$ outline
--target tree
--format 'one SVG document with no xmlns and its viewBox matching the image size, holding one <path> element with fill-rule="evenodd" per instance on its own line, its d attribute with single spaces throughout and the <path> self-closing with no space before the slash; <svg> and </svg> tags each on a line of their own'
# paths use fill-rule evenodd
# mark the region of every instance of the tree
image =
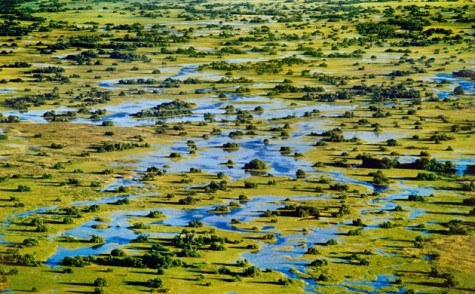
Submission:
<svg viewBox="0 0 475 294">
<path fill-rule="evenodd" d="M 458 284 L 458 282 L 453 274 L 446 274 L 446 279 L 443 284 L 445 287 L 452 288 L 456 287 Z"/>
<path fill-rule="evenodd" d="M 330 245 L 338 245 L 338 241 L 334 239 L 331 239 L 325 244 Z"/>
<path fill-rule="evenodd" d="M 159 278 L 154 278 L 156 279 L 151 279 L 146 282 L 147 287 L 156 288 L 161 288 L 163 285 L 163 283 L 161 279 Z"/>
<path fill-rule="evenodd" d="M 306 176 L 306 172 L 302 169 L 298 169 L 296 172 L 296 177 L 299 178 L 305 178 Z"/>
<path fill-rule="evenodd" d="M 458 86 L 454 88 L 454 94 L 457 95 L 464 95 L 464 88 L 463 90 L 462 86 Z"/>
<path fill-rule="evenodd" d="M 96 235 L 92 235 L 89 241 L 89 242 L 94 243 L 104 243 L 104 239 L 100 236 Z"/>
<path fill-rule="evenodd" d="M 398 142 L 394 139 L 388 139 L 387 142 L 387 146 L 398 146 Z"/>
<path fill-rule="evenodd" d="M 380 171 L 379 171 L 370 174 L 373 176 L 373 181 L 371 182 L 375 185 L 379 186 L 383 186 L 389 184 L 389 179 Z"/>
<path fill-rule="evenodd" d="M 242 274 L 246 277 L 255 277 L 259 275 L 261 271 L 260 270 L 258 267 L 254 266 L 249 266 L 251 267 L 246 268 Z"/>
<path fill-rule="evenodd" d="M 324 266 L 328 265 L 328 261 L 325 259 L 317 259 L 313 261 L 309 264 L 312 266 Z"/>
<path fill-rule="evenodd" d="M 107 285 L 107 283 L 105 279 L 103 278 L 97 278 L 94 282 L 94 286 L 98 287 L 102 287 Z"/>
<path fill-rule="evenodd" d="M 263 161 L 259 159 L 255 159 L 244 165 L 244 169 L 249 170 L 263 170 L 267 169 L 267 164 Z"/>
</svg>

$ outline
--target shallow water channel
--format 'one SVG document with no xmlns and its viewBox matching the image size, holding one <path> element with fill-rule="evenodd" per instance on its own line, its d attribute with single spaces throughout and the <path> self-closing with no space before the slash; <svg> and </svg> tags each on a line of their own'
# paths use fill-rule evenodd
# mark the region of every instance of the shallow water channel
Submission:
<svg viewBox="0 0 475 294">
<path fill-rule="evenodd" d="M 205 113 L 213 113 L 217 122 L 228 119 L 223 108 L 227 105 L 232 105 L 243 110 L 252 110 L 258 105 L 264 108 L 264 112 L 255 114 L 260 120 L 269 120 L 274 117 L 284 117 L 289 115 L 302 116 L 307 112 L 317 109 L 326 118 L 316 117 L 307 122 L 294 123 L 291 138 L 273 138 L 271 131 L 265 136 L 260 136 L 230 139 L 225 133 L 206 139 L 192 137 L 198 147 L 197 155 L 190 155 L 186 140 L 169 145 L 152 146 L 152 151 L 129 158 L 135 161 L 129 164 L 139 172 L 151 166 L 170 166 L 167 170 L 172 173 L 186 172 L 192 168 L 200 169 L 206 173 L 215 174 L 223 172 L 233 180 L 241 179 L 249 175 L 240 167 L 254 158 L 260 158 L 269 164 L 270 168 L 268 172 L 274 175 L 294 177 L 297 169 L 303 169 L 311 176 L 325 176 L 342 183 L 351 183 L 359 185 L 367 191 L 376 189 L 369 183 L 360 181 L 337 172 L 322 172 L 314 169 L 311 162 L 302 158 L 282 155 L 278 149 L 282 146 L 292 147 L 292 152 L 305 153 L 311 149 L 313 143 L 306 134 L 329 130 L 330 116 L 338 115 L 355 108 L 355 106 L 318 103 L 312 105 L 301 103 L 296 106 L 289 107 L 289 103 L 281 99 L 267 97 L 263 95 L 243 95 L 228 92 L 226 102 L 212 96 L 194 101 L 197 105 L 193 115 L 169 120 L 170 121 L 202 121 Z M 255 234 L 273 233 L 277 236 L 275 242 L 261 242 L 259 252 L 242 254 L 251 264 L 281 272 L 290 277 L 304 280 L 307 284 L 306 290 L 311 291 L 318 286 L 314 280 L 305 278 L 288 270 L 292 268 L 302 273 L 306 272 L 306 263 L 300 259 L 308 248 L 318 243 L 324 243 L 333 238 L 338 239 L 338 229 L 343 223 L 322 227 L 308 227 L 308 232 L 293 232 L 286 234 L 275 232 L 273 226 L 264 227 L 259 231 L 239 229 L 229 224 L 234 217 L 244 223 L 253 220 L 268 209 L 274 210 L 284 206 L 284 197 L 273 195 L 253 197 L 225 214 L 216 214 L 209 212 L 215 205 L 191 209 L 159 208 L 166 217 L 160 224 L 175 227 L 187 226 L 189 221 L 194 220 L 202 221 L 204 225 L 224 230 Z M 129 219 L 146 216 L 153 206 L 146 210 L 131 211 L 125 210 L 112 213 L 107 221 L 90 220 L 62 234 L 83 239 L 90 237 L 92 233 L 103 237 L 104 244 L 71 249 L 61 245 L 57 250 L 46 262 L 49 266 L 56 267 L 65 256 L 96 255 L 107 253 L 120 246 L 128 244 L 138 236 L 130 227 Z M 97 121 L 78 118 L 71 122 L 100 124 L 103 120 L 109 120 L 120 126 L 154 125 L 155 119 L 138 120 L 130 116 L 141 109 L 154 106 L 163 101 L 155 100 L 138 100 L 104 107 L 110 114 Z M 430 188 L 408 186 L 401 180 L 392 190 L 383 197 L 370 200 L 372 210 L 361 210 L 362 217 L 372 218 L 370 211 L 391 211 L 396 205 L 391 201 L 406 197 L 411 194 L 428 195 L 434 191 Z M 355 136 L 370 143 L 382 142 L 390 138 L 405 138 L 405 133 L 383 132 L 353 131 L 343 134 L 348 138 Z M 41 116 L 46 110 L 24 112 L 6 111 L 6 115 L 18 115 L 20 119 L 35 122 L 45 122 Z M 389 286 L 394 279 L 393 276 L 379 275 L 375 281 L 365 282 L 359 285 L 371 286 L 376 290 Z M 187 65 L 174 74 L 173 78 L 195 77 L 197 65 Z M 454 83 L 461 84 L 467 91 L 473 91 L 474 83 L 468 84 L 450 75 L 440 75 L 435 80 L 447 79 Z M 104 198 L 96 201 L 76 202 L 71 206 L 80 206 L 110 203 L 123 196 Z M 12 216 L 10 219 L 26 217 L 57 208 L 52 206 Z M 236 151 L 226 151 L 219 147 L 230 141 L 238 143 L 241 148 Z M 459 164 L 458 173 L 462 174 L 468 164 L 474 164 L 473 160 L 460 159 L 454 161 Z M 172 238 L 176 233 L 149 233 L 150 237 Z M 408 217 L 413 220 L 425 213 L 425 210 L 411 210 Z M 357 283 L 351 282 L 340 285 L 350 291 L 357 291 Z M 301 201 L 313 199 L 319 196 L 295 196 L 290 198 L 295 201 Z M 181 160 L 173 160 L 168 157 L 171 152 L 178 152 L 183 155 Z M 120 181 L 114 185 L 138 185 L 138 181 Z M 110 228 L 92 230 L 91 225 L 106 224 Z M 231 167 L 221 164 L 229 160 L 236 162 L 236 167 Z M 270 139 L 270 144 L 264 144 L 263 139 Z M 49 235 L 50 240 L 60 235 Z M 65 111 L 70 109 L 60 108 L 56 111 Z M 388 254 L 382 251 L 378 254 Z"/>
</svg>

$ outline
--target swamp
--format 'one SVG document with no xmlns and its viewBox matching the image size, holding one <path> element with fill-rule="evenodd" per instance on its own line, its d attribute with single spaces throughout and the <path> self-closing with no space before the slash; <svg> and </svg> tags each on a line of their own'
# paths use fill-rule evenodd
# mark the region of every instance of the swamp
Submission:
<svg viewBox="0 0 475 294">
<path fill-rule="evenodd" d="M 473 0 L 0 0 L 0 293 L 470 293 L 475 292 L 475 8 Z"/>
</svg>

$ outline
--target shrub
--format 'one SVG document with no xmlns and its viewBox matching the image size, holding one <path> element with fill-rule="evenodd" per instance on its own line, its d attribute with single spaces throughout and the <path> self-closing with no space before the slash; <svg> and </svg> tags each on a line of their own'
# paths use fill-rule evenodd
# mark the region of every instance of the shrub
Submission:
<svg viewBox="0 0 475 294">
<path fill-rule="evenodd" d="M 242 275 L 245 277 L 255 277 L 259 275 L 261 271 L 258 267 L 254 266 L 250 266 L 243 271 Z"/>
<path fill-rule="evenodd" d="M 29 247 L 31 247 L 39 245 L 38 239 L 34 238 L 26 238 L 28 239 L 24 239 L 22 243 L 22 246 Z"/>
<path fill-rule="evenodd" d="M 160 211 L 150 211 L 148 215 L 147 216 L 147 217 L 152 218 L 159 218 L 163 216 L 163 213 Z"/>
<path fill-rule="evenodd" d="M 363 259 L 360 260 L 359 264 L 361 265 L 368 266 L 369 265 L 369 261 L 368 260 L 363 258 Z"/>
<path fill-rule="evenodd" d="M 387 221 L 380 224 L 381 229 L 382 228 L 392 228 L 393 226 L 393 224 L 389 221 Z"/>
<path fill-rule="evenodd" d="M 97 278 L 94 282 L 94 284 L 93 282 L 94 286 L 98 287 L 102 287 L 107 286 L 107 283 L 105 279 L 101 278 Z"/>
<path fill-rule="evenodd" d="M 454 88 L 454 94 L 457 95 L 463 95 L 464 93 L 464 88 L 463 90 L 462 86 L 458 86 Z"/>
<path fill-rule="evenodd" d="M 311 254 L 313 255 L 318 254 L 320 253 L 317 247 L 313 246 L 315 247 L 309 247 L 306 252 L 305 254 Z"/>
<path fill-rule="evenodd" d="M 28 186 L 24 185 L 18 185 L 17 192 L 30 192 L 31 190 L 32 189 Z"/>
<path fill-rule="evenodd" d="M 299 178 L 305 178 L 306 176 L 306 172 L 302 169 L 298 169 L 296 172 L 296 177 Z"/>
<path fill-rule="evenodd" d="M 338 245 L 338 244 L 337 240 L 333 239 L 331 239 L 325 244 L 330 245 Z"/>
<path fill-rule="evenodd" d="M 453 288 L 457 286 L 458 284 L 458 282 L 453 274 L 446 274 L 445 277 L 446 280 L 444 281 L 443 286 L 449 288 Z"/>
<path fill-rule="evenodd" d="M 48 231 L 46 226 L 42 224 L 40 225 L 38 225 L 35 230 L 37 232 L 46 232 Z"/>
<path fill-rule="evenodd" d="M 313 261 L 310 264 L 310 266 L 316 266 L 321 267 L 319 266 L 324 266 L 328 265 L 328 261 L 325 259 L 317 259 Z"/>
<path fill-rule="evenodd" d="M 392 139 L 388 139 L 387 142 L 387 146 L 397 146 L 399 145 L 397 141 L 398 140 Z"/>
<path fill-rule="evenodd" d="M 97 181 L 92 181 L 90 185 L 90 187 L 96 188 L 101 187 L 101 183 Z"/>
<path fill-rule="evenodd" d="M 389 180 L 382 172 L 378 170 L 378 171 L 374 173 L 370 173 L 373 177 L 372 183 L 375 185 L 379 186 L 383 186 L 389 184 Z"/>
<path fill-rule="evenodd" d="M 413 195 L 409 195 L 408 198 L 409 201 L 420 202 L 424 202 L 425 200 L 425 198 L 424 197 L 420 195 L 416 195 L 412 194 Z"/>
<path fill-rule="evenodd" d="M 201 221 L 193 220 L 189 222 L 188 226 L 191 227 L 203 227 L 203 223 Z"/>
<path fill-rule="evenodd" d="M 188 196 L 184 198 L 179 200 L 179 204 L 189 205 L 193 205 L 196 204 L 196 199 L 190 196 Z"/>
<path fill-rule="evenodd" d="M 438 178 L 435 174 L 425 173 L 418 173 L 416 177 L 416 180 L 421 181 L 434 181 L 438 179 Z"/>
<path fill-rule="evenodd" d="M 263 161 L 259 159 L 255 159 L 244 165 L 244 169 L 251 170 L 263 170 L 267 169 L 267 164 Z"/>
<path fill-rule="evenodd" d="M 258 186 L 258 184 L 253 182 L 245 181 L 244 186 L 246 188 L 257 188 Z"/>
<path fill-rule="evenodd" d="M 94 243 L 104 243 L 104 239 L 100 236 L 96 235 L 92 235 L 89 241 L 89 242 Z"/>
</svg>

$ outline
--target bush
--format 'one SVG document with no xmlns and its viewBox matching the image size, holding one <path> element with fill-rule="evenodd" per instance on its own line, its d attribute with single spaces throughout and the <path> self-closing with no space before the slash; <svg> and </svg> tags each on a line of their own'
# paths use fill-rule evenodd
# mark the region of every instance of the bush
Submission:
<svg viewBox="0 0 475 294">
<path fill-rule="evenodd" d="M 203 227 L 203 223 L 201 221 L 193 220 L 189 222 L 188 226 L 191 227 L 195 227 L 195 228 L 199 227 Z"/>
<path fill-rule="evenodd" d="M 85 265 L 89 265 L 91 260 L 87 257 L 77 256 L 73 257 L 64 257 L 62 261 L 61 260 L 61 265 L 66 266 L 84 267 Z"/>
<path fill-rule="evenodd" d="M 154 278 L 156 279 L 151 279 L 146 282 L 146 286 L 148 287 L 155 288 L 161 288 L 163 285 L 163 283 L 161 279 L 159 278 Z"/>
<path fill-rule="evenodd" d="M 408 198 L 409 201 L 420 202 L 424 202 L 425 200 L 425 198 L 424 197 L 420 195 L 416 195 L 412 194 L 413 195 L 409 195 Z"/>
<path fill-rule="evenodd" d="M 299 178 L 305 178 L 306 176 L 306 172 L 302 169 L 298 169 L 296 173 L 296 177 Z"/>
<path fill-rule="evenodd" d="M 90 185 L 90 187 L 96 188 L 101 187 L 101 183 L 97 181 L 92 181 Z"/>
<path fill-rule="evenodd" d="M 31 190 L 32 189 L 28 186 L 24 185 L 18 185 L 18 187 L 16 191 L 19 192 L 30 192 Z"/>
<path fill-rule="evenodd" d="M 398 205 L 394 208 L 394 211 L 398 211 L 399 212 L 403 211 L 403 210 L 402 206 Z"/>
<path fill-rule="evenodd" d="M 458 86 L 454 88 L 454 94 L 457 95 L 464 95 L 464 91 L 462 87 L 463 86 Z"/>
<path fill-rule="evenodd" d="M 388 139 L 387 142 L 387 146 L 397 146 L 399 145 L 397 141 L 398 140 L 392 139 Z"/>
<path fill-rule="evenodd" d="M 389 221 L 385 222 L 384 222 L 380 224 L 380 227 L 383 228 L 392 228 L 393 226 L 393 224 Z"/>
<path fill-rule="evenodd" d="M 443 286 L 449 288 L 453 288 L 457 286 L 458 284 L 458 282 L 453 274 L 445 274 L 445 276 L 446 280 L 444 281 Z"/>
<path fill-rule="evenodd" d="M 259 275 L 261 271 L 258 267 L 254 266 L 250 266 L 243 271 L 242 275 L 245 277 L 255 277 Z"/>
<path fill-rule="evenodd" d="M 134 229 L 148 229 L 151 227 L 147 225 L 145 225 L 145 224 L 141 222 L 136 222 L 138 223 L 134 223 L 132 227 Z"/>
<path fill-rule="evenodd" d="M 452 235 L 466 235 L 468 232 L 466 228 L 462 227 L 463 222 L 460 220 L 450 220 L 447 224 L 447 225 L 449 229 L 449 234 Z"/>
<path fill-rule="evenodd" d="M 244 165 L 244 169 L 249 170 L 263 170 L 267 169 L 267 164 L 263 161 L 259 159 L 255 159 Z"/>
<path fill-rule="evenodd" d="M 163 216 L 163 213 L 160 211 L 150 211 L 148 215 L 147 216 L 147 217 L 152 218 L 159 218 Z"/>
<path fill-rule="evenodd" d="M 389 184 L 389 180 L 382 172 L 378 170 L 378 171 L 374 173 L 370 173 L 373 177 L 372 183 L 375 185 L 379 186 L 383 186 Z"/>
<path fill-rule="evenodd" d="M 114 122 L 112 121 L 103 121 L 102 124 L 102 126 L 114 126 Z"/>
<path fill-rule="evenodd" d="M 418 173 L 416 177 L 416 180 L 421 181 L 434 181 L 438 179 L 438 178 L 435 174 L 423 173 Z"/>
<path fill-rule="evenodd" d="M 59 163 L 56 163 L 53 167 L 53 169 L 64 169 L 64 168 L 63 164 L 58 162 Z"/>
<path fill-rule="evenodd" d="M 286 278 L 281 278 L 278 280 L 278 284 L 279 284 L 283 286 L 287 286 L 293 283 L 294 282 L 290 279 Z"/>
<path fill-rule="evenodd" d="M 369 261 L 368 260 L 363 258 L 364 259 L 361 259 L 359 264 L 361 265 L 368 266 L 369 265 Z"/>
<path fill-rule="evenodd" d="M 179 200 L 179 204 L 189 205 L 193 205 L 196 204 L 196 199 L 190 196 L 188 196 L 184 198 Z"/>
<path fill-rule="evenodd" d="M 35 230 L 37 232 L 46 232 L 48 231 L 46 226 L 42 224 L 40 225 L 38 225 Z"/>
<path fill-rule="evenodd" d="M 94 284 L 93 282 L 94 286 L 98 287 L 102 287 L 107 286 L 107 283 L 105 279 L 101 278 L 97 278 L 94 282 Z"/>
<path fill-rule="evenodd" d="M 89 241 L 89 242 L 94 243 L 104 243 L 104 239 L 100 236 L 96 235 L 92 235 Z"/>
<path fill-rule="evenodd" d="M 244 186 L 246 188 L 257 188 L 258 186 L 258 184 L 253 182 L 245 181 Z"/>
<path fill-rule="evenodd" d="M 310 266 L 324 266 L 328 265 L 328 261 L 325 259 L 317 259 L 313 261 L 310 264 Z"/>
<path fill-rule="evenodd" d="M 31 247 L 39 245 L 38 239 L 34 238 L 28 238 L 23 240 L 22 245 L 26 247 Z"/>
<path fill-rule="evenodd" d="M 73 219 L 69 216 L 67 216 L 63 218 L 63 224 L 72 224 L 74 223 Z"/>
<path fill-rule="evenodd" d="M 334 239 L 331 239 L 325 244 L 330 245 L 338 245 L 338 241 Z"/>
</svg>

